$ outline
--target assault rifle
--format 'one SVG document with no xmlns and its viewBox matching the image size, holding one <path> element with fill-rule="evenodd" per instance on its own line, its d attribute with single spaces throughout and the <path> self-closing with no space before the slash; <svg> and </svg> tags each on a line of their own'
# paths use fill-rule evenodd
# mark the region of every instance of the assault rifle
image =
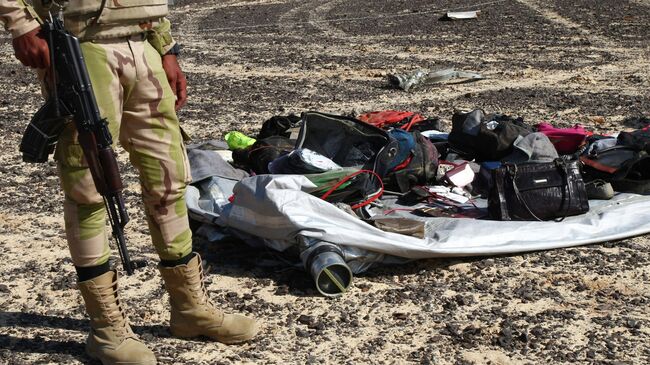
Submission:
<svg viewBox="0 0 650 365">
<path fill-rule="evenodd" d="M 46 162 L 56 143 L 66 123 L 72 121 L 78 133 L 78 140 L 86 160 L 97 191 L 103 198 L 112 228 L 112 234 L 116 241 L 123 266 L 127 274 L 131 275 L 135 267 L 131 261 L 126 245 L 123 229 L 129 220 L 122 193 L 123 187 L 114 150 L 112 148 L 112 137 L 107 126 L 107 120 L 101 117 L 88 74 L 78 39 L 65 30 L 61 19 L 51 17 L 42 24 L 42 34 L 49 44 L 51 69 L 49 70 L 52 82 L 49 88 L 48 100 L 36 113 L 30 122 L 23 136 L 20 147 L 25 162 Z"/>
</svg>

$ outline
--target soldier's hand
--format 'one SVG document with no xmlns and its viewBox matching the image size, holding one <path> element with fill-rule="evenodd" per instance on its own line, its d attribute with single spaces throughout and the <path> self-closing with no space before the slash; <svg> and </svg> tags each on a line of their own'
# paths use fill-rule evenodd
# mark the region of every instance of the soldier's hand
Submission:
<svg viewBox="0 0 650 365">
<path fill-rule="evenodd" d="M 177 99 L 176 100 L 175 109 L 178 110 L 185 105 L 187 98 L 187 92 L 186 90 L 187 84 L 185 76 L 181 70 L 176 56 L 171 54 L 162 56 L 162 65 L 172 90 Z"/>
<path fill-rule="evenodd" d="M 13 39 L 12 43 L 15 53 L 16 58 L 21 61 L 23 65 L 35 68 L 48 68 L 50 63 L 49 49 L 46 41 L 39 35 L 40 27 L 14 39 Z"/>
</svg>

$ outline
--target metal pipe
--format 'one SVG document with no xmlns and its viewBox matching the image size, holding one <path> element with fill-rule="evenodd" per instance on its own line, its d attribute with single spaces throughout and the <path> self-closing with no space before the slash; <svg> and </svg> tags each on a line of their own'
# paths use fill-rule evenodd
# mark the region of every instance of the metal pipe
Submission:
<svg viewBox="0 0 650 365">
<path fill-rule="evenodd" d="M 300 249 L 301 251 L 300 256 L 306 271 L 310 273 L 315 283 L 316 288 L 322 295 L 330 297 L 338 297 L 345 293 L 351 284 L 353 276 L 352 272 L 344 260 L 342 251 L 337 245 L 327 242 L 301 236 L 298 236 Z"/>
</svg>

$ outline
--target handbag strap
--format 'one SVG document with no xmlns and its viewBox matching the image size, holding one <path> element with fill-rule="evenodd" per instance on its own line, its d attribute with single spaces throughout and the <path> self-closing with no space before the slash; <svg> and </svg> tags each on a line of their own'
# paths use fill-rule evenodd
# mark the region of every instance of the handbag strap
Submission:
<svg viewBox="0 0 650 365">
<path fill-rule="evenodd" d="M 501 169 L 497 169 L 495 172 L 494 182 L 496 186 L 496 193 L 493 199 L 498 198 L 499 209 L 498 211 L 500 220 L 511 220 L 508 209 L 508 200 L 506 196 L 505 183 L 507 171 L 503 173 Z"/>
<path fill-rule="evenodd" d="M 564 182 L 562 186 L 562 203 L 563 205 L 568 195 L 568 199 L 565 210 L 564 215 L 560 218 L 555 219 L 556 222 L 560 222 L 564 220 L 568 216 L 571 206 L 571 195 L 569 187 L 569 182 L 568 171 L 566 163 L 562 158 L 557 158 L 559 159 L 554 160 L 556 166 L 564 178 Z"/>
<path fill-rule="evenodd" d="M 562 185 L 562 205 L 568 196 L 568 201 L 565 209 L 564 214 L 561 218 L 554 220 L 557 222 L 561 222 L 568 216 L 570 208 L 571 196 L 568 185 L 569 183 L 567 167 L 565 161 L 560 158 L 554 160 L 555 165 L 563 176 L 564 181 Z M 507 164 L 506 168 L 511 178 L 513 188 L 516 197 L 530 215 L 538 221 L 544 221 L 533 213 L 523 197 L 517 185 L 516 179 L 517 177 L 518 169 L 516 164 Z"/>
<path fill-rule="evenodd" d="M 506 167 L 511 179 L 514 192 L 517 199 L 520 202 L 530 215 L 538 221 L 544 221 L 536 216 L 529 207 L 526 202 L 521 195 L 521 193 L 517 185 L 516 181 L 518 170 L 517 164 L 508 164 Z"/>
</svg>

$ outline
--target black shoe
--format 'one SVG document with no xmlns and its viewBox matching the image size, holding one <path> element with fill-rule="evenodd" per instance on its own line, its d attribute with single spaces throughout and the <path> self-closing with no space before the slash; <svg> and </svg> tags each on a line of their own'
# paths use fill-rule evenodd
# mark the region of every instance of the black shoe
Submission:
<svg viewBox="0 0 650 365">
<path fill-rule="evenodd" d="M 589 199 L 606 200 L 610 199 L 614 196 L 614 192 L 613 188 L 611 184 L 602 180 L 594 180 L 586 183 L 585 184 L 587 195 Z"/>
</svg>

